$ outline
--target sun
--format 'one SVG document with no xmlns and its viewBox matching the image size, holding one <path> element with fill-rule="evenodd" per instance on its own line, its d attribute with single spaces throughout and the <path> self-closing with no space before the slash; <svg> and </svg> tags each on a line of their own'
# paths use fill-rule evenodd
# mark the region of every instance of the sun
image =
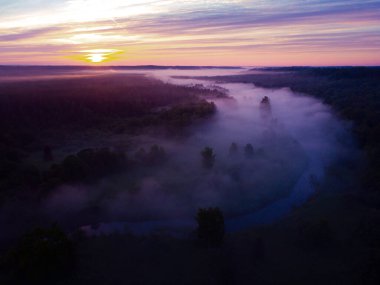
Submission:
<svg viewBox="0 0 380 285">
<path fill-rule="evenodd" d="M 96 64 L 101 64 L 105 62 L 109 62 L 111 61 L 118 60 L 120 57 L 124 52 L 123 50 L 113 49 L 104 49 L 98 48 L 100 49 L 90 49 L 77 51 L 74 55 L 69 58 L 73 59 L 83 61 L 87 63 Z"/>
<path fill-rule="evenodd" d="M 100 63 L 104 61 L 105 59 L 106 61 L 106 56 L 104 54 L 98 53 L 93 53 L 95 54 L 91 54 L 87 56 L 87 59 L 94 63 Z"/>
</svg>

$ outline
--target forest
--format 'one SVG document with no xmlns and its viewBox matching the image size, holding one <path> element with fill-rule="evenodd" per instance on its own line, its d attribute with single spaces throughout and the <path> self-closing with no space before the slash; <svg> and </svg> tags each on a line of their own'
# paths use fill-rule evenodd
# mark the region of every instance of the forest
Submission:
<svg viewBox="0 0 380 285">
<path fill-rule="evenodd" d="M 195 80 L 195 84 L 176 84 L 145 75 L 146 70 L 162 69 L 154 66 L 126 70 L 122 67 L 85 69 L 79 68 L 30 68 L 23 72 L 14 68 L 0 67 L 6 75 L 0 82 L 0 284 L 160 284 L 377 284 L 379 280 L 380 250 L 379 212 L 380 200 L 380 69 L 367 67 L 318 68 L 306 67 L 258 68 L 246 70 L 231 67 L 231 75 L 210 76 L 201 74 L 204 67 L 173 67 L 174 73 L 178 70 L 199 70 L 200 76 L 172 76 L 177 80 L 188 79 Z M 299 109 L 291 112 L 324 114 L 329 125 L 341 124 L 330 118 L 336 114 L 353 136 L 352 144 L 346 134 L 319 142 L 322 146 L 331 143 L 335 149 L 348 145 L 346 153 L 324 167 L 325 175 L 322 180 L 312 176 L 305 178 L 313 190 L 306 200 L 270 223 L 260 223 L 231 231 L 238 217 L 261 209 L 291 194 L 308 163 L 307 154 L 301 140 L 305 132 L 293 138 L 275 117 L 279 102 L 276 95 L 294 99 Z M 149 230 L 152 225 L 174 217 L 171 221 L 177 228 Z M 236 120 L 236 105 L 241 102 L 243 106 L 237 110 L 247 116 Z M 242 96 L 240 101 L 233 98 L 231 89 Z M 323 131 L 329 132 L 318 118 L 309 122 L 323 125 Z M 326 150 L 322 147 L 314 153 L 317 157 Z M 245 136 L 250 132 L 257 132 L 256 136 Z M 296 101 L 306 97 L 312 101 Z M 229 121 L 234 122 L 223 130 Z M 210 140 L 198 139 L 203 136 Z"/>
<path fill-rule="evenodd" d="M 91 170 L 93 177 L 112 171 L 118 167 L 123 159 L 116 159 L 117 153 L 106 146 L 102 149 L 88 151 L 86 146 L 77 156 L 69 155 L 63 158 L 61 164 L 55 164 L 53 144 L 59 147 L 67 137 L 75 137 L 87 132 L 92 138 L 97 136 L 96 132 L 104 136 L 104 133 L 115 134 L 131 134 L 135 135 L 153 127 L 164 127 L 168 135 L 178 134 L 187 126 L 216 113 L 215 104 L 204 99 L 227 96 L 219 90 L 196 87 L 185 87 L 162 83 L 161 81 L 141 75 L 131 75 L 125 76 L 105 74 L 93 77 L 48 79 L 25 81 L 10 81 L 0 82 L 0 152 L 1 156 L 0 167 L 0 200 L 6 199 L 8 195 L 23 195 L 25 186 L 42 189 L 57 186 L 58 181 L 72 180 L 76 176 L 86 179 L 78 157 L 83 159 L 94 168 L 99 164 L 103 170 Z M 43 163 L 38 165 L 31 163 L 30 156 L 35 153 L 39 153 Z"/>
</svg>

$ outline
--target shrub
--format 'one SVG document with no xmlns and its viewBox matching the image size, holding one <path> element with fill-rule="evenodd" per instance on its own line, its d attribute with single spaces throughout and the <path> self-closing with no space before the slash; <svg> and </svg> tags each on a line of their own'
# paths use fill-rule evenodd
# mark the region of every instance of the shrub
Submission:
<svg viewBox="0 0 380 285">
<path fill-rule="evenodd" d="M 209 246 L 218 246 L 222 244 L 224 238 L 225 230 L 224 222 L 224 218 L 223 214 L 220 209 L 216 207 L 217 208 L 199 208 L 196 218 L 198 225 L 197 232 L 198 238 L 204 245 Z"/>
<path fill-rule="evenodd" d="M 45 229 L 38 228 L 24 235 L 21 239 L 18 244 L 8 255 L 5 262 L 6 266 L 11 274 L 11 278 L 21 284 L 51 284 L 55 281 L 62 280 L 69 276 L 74 267 L 74 247 L 63 231 L 56 226 Z"/>
</svg>

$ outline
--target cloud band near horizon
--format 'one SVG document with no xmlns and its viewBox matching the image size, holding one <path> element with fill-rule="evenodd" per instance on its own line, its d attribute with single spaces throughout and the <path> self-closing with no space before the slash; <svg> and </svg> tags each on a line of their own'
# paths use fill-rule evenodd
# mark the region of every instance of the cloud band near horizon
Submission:
<svg viewBox="0 0 380 285">
<path fill-rule="evenodd" d="M 268 0 L 218 0 L 200 1 L 192 0 L 180 2 L 172 0 L 153 1 L 149 0 L 111 0 L 107 1 L 89 0 L 33 0 L 0 0 L 0 64 L 88 64 L 85 59 L 90 58 L 86 52 L 103 50 L 105 58 L 109 59 L 105 64 L 127 65 L 148 64 L 177 65 L 242 65 L 251 66 L 266 65 L 270 66 L 283 65 L 380 65 L 380 1 L 365 0 L 361 1 L 291 0 L 280 1 Z"/>
</svg>

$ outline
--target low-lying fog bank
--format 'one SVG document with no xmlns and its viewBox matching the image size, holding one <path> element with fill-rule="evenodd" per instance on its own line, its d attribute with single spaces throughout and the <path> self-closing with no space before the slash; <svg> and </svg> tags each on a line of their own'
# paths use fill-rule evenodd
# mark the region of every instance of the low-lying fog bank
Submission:
<svg viewBox="0 0 380 285">
<path fill-rule="evenodd" d="M 192 128 L 189 137 L 179 140 L 172 140 L 155 137 L 141 137 L 142 145 L 147 149 L 156 144 L 165 148 L 166 160 L 157 167 L 148 167 L 132 174 L 128 171 L 103 179 L 98 185 L 70 185 L 61 187 L 52 193 L 46 201 L 46 212 L 56 220 L 69 221 L 74 217 L 95 210 L 98 223 L 95 232 L 108 232 L 116 230 L 127 230 L 138 233 L 145 233 L 153 230 L 191 228 L 195 227 L 194 216 L 199 207 L 220 207 L 227 218 L 227 231 L 239 230 L 257 224 L 273 222 L 307 199 L 314 192 L 314 186 L 323 180 L 326 168 L 344 158 L 352 156 L 353 147 L 346 123 L 337 119 L 327 106 L 312 98 L 295 94 L 287 89 L 272 90 L 257 88 L 251 84 L 222 83 L 208 82 L 191 79 L 179 79 L 174 76 L 203 76 L 224 75 L 244 72 L 243 70 L 212 70 L 142 70 L 141 72 L 167 82 L 182 85 L 190 85 L 201 84 L 226 89 L 231 99 L 214 99 L 218 111 L 215 117 L 205 124 Z M 212 148 L 211 166 L 202 165 L 201 151 L 206 147 Z M 91 227 L 83 227 L 91 233 L 95 230 Z"/>
<path fill-rule="evenodd" d="M 288 89 L 262 89 L 251 84 L 197 80 L 191 77 L 237 75 L 253 71 L 246 69 L 139 69 L 92 70 L 58 69 L 55 73 L 43 68 L 36 76 L 54 76 L 53 80 L 33 78 L 20 84 L 10 82 L 0 83 L 0 92 L 4 93 L 2 110 L 4 133 L 0 150 L 8 154 L 11 158 L 2 161 L 1 169 L 10 179 L 2 181 L 3 196 L 0 196 L 0 227 L 6 227 L 10 236 L 15 236 L 31 227 L 50 224 L 56 222 L 69 231 L 82 227 L 90 233 L 111 232 L 117 230 L 144 233 L 160 230 L 188 232 L 196 227 L 194 216 L 199 208 L 218 207 L 223 211 L 228 231 L 236 231 L 255 225 L 276 221 L 307 200 L 324 180 L 327 169 L 332 166 L 344 167 L 343 160 L 355 158 L 356 152 L 349 130 L 349 124 L 341 121 L 332 113 L 329 107 L 310 97 L 295 94 Z M 12 130 L 21 127 L 28 128 L 35 142 L 24 147 L 12 148 L 12 142 L 29 141 L 29 136 L 12 137 Z M 13 76 L 28 76 L 26 71 Z"/>
</svg>

